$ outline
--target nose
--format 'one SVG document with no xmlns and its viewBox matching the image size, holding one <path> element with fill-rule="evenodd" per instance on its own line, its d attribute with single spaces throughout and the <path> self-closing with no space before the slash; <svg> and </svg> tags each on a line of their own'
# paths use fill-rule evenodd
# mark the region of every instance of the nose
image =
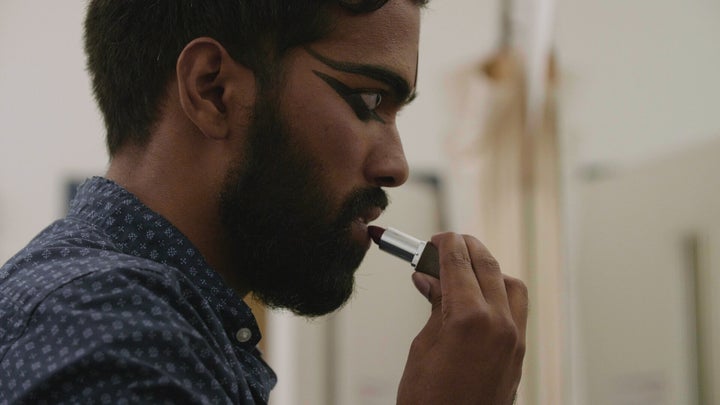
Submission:
<svg viewBox="0 0 720 405">
<path fill-rule="evenodd" d="M 367 180 L 373 184 L 380 187 L 396 187 L 405 183 L 409 174 L 409 169 L 397 128 L 393 127 L 391 132 L 382 134 L 373 146 L 372 150 L 367 159 L 365 167 L 365 175 Z"/>
</svg>

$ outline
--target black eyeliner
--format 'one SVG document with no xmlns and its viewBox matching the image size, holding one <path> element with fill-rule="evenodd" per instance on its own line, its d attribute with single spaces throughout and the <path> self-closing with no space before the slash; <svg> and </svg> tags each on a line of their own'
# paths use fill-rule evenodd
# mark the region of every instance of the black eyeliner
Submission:
<svg viewBox="0 0 720 405">
<path fill-rule="evenodd" d="M 321 55 L 309 47 L 303 48 L 313 57 L 332 69 L 352 74 L 357 74 L 385 83 L 393 90 L 396 101 L 400 104 L 407 104 L 415 98 L 414 92 L 411 93 L 409 84 L 399 75 L 387 69 L 378 66 L 335 61 Z"/>
<path fill-rule="evenodd" d="M 386 122 L 374 111 L 370 110 L 360 96 L 358 91 L 349 87 L 333 77 L 319 71 L 313 70 L 313 73 L 324 81 L 340 95 L 353 110 L 359 119 L 366 122 L 372 119 L 384 123 Z"/>
</svg>

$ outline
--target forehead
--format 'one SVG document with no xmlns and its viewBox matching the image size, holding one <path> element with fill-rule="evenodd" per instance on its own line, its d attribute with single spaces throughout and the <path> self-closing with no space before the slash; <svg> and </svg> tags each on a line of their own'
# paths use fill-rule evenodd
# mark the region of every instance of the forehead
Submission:
<svg viewBox="0 0 720 405">
<path fill-rule="evenodd" d="M 418 48 L 420 21 L 420 8 L 410 0 L 391 0 L 381 8 L 371 13 L 355 15 L 339 10 L 335 11 L 332 31 L 324 38 L 312 44 L 313 49 L 335 60 L 375 65 L 387 68 L 402 76 L 407 82 L 414 86 L 417 66 Z"/>
</svg>

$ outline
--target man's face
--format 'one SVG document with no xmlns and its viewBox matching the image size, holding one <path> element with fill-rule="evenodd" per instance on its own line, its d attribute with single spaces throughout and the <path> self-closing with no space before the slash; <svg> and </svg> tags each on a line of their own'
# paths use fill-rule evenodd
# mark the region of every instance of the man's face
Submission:
<svg viewBox="0 0 720 405">
<path fill-rule="evenodd" d="M 321 315 L 339 308 L 352 294 L 354 274 L 370 244 L 366 223 L 375 219 L 388 204 L 381 187 L 396 187 L 406 181 L 408 170 L 395 123 L 396 114 L 414 93 L 418 51 L 419 9 L 408 0 L 394 0 L 374 13 L 359 16 L 339 15 L 332 34 L 320 41 L 291 51 L 283 61 L 283 79 L 276 97 L 264 97 L 257 102 L 247 158 L 228 173 L 222 195 L 221 212 L 228 236 L 237 251 L 237 275 L 243 285 L 271 306 L 285 307 L 303 315 Z"/>
</svg>

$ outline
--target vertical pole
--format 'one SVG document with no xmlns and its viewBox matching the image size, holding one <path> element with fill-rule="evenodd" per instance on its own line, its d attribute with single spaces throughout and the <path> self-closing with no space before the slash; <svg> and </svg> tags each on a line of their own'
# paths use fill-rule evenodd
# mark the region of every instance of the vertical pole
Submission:
<svg viewBox="0 0 720 405">
<path fill-rule="evenodd" d="M 695 335 L 690 338 L 692 346 L 689 351 L 691 364 L 689 380 L 689 387 L 695 387 L 695 402 L 699 405 L 711 405 L 706 390 L 706 373 L 707 367 L 705 354 L 706 350 L 704 314 L 704 297 L 702 293 L 703 276 L 700 261 L 700 243 L 698 235 L 694 233 L 687 236 L 684 241 L 684 248 L 686 268 L 688 318 L 690 325 L 689 332 Z"/>
</svg>

